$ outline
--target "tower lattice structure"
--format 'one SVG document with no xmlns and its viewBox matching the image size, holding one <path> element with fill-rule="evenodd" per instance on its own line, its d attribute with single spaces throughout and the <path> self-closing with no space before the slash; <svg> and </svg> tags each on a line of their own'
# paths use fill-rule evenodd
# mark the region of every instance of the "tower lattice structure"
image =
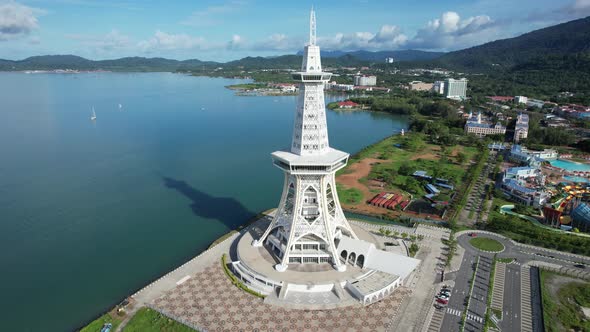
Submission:
<svg viewBox="0 0 590 332">
<path fill-rule="evenodd" d="M 289 264 L 316 263 L 330 263 L 339 271 L 346 271 L 346 265 L 340 261 L 336 248 L 339 240 L 342 236 L 357 238 L 344 215 L 336 192 L 335 173 L 346 165 L 349 154 L 329 147 L 324 96 L 324 85 L 331 77 L 331 73 L 322 72 L 320 49 L 316 44 L 316 24 L 315 13 L 312 8 L 310 16 L 310 34 L 309 43 L 305 46 L 301 71 L 293 74 L 293 79 L 300 85 L 290 151 L 277 151 L 272 153 L 273 164 L 284 171 L 284 186 L 279 206 L 271 223 L 261 237 L 253 242 L 254 246 L 266 245 L 280 261 L 275 267 L 277 271 L 285 271 Z"/>
</svg>

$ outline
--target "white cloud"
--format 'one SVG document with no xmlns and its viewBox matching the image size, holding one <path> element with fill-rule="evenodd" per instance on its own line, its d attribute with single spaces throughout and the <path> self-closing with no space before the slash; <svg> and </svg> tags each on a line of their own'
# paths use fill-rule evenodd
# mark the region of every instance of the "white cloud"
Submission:
<svg viewBox="0 0 590 332">
<path fill-rule="evenodd" d="M 202 10 L 195 11 L 186 19 L 181 22 L 181 24 L 191 26 L 198 27 L 218 25 L 223 23 L 223 17 L 220 15 L 226 15 L 229 13 L 238 11 L 246 2 L 236 0 L 220 5 L 214 6 L 210 6 Z"/>
<path fill-rule="evenodd" d="M 5 3 L 0 3 L 0 41 L 18 38 L 31 33 L 31 32 L 39 27 L 37 17 L 35 17 L 43 12 L 37 9 L 25 6 L 13 1 L 10 1 Z"/>
<path fill-rule="evenodd" d="M 66 35 L 66 39 L 67 38 L 80 41 L 84 45 L 92 48 L 98 51 L 107 52 L 129 48 L 131 45 L 131 41 L 129 37 L 120 33 L 118 30 L 113 29 L 108 33 L 104 35 L 95 35 L 73 34 Z"/>
<path fill-rule="evenodd" d="M 407 46 L 411 48 L 448 50 L 449 49 L 456 49 L 486 42 L 496 36 L 496 22 L 486 15 L 475 16 L 463 19 L 455 12 L 450 11 L 442 14 L 440 18 L 429 21 L 424 28 L 420 29 L 414 37 L 408 42 Z"/>
<path fill-rule="evenodd" d="M 243 38 L 239 35 L 235 34 L 236 35 L 233 35 L 231 40 L 229 41 L 227 45 L 227 49 L 231 50 L 235 50 L 239 49 L 243 46 L 244 42 Z"/>
<path fill-rule="evenodd" d="M 144 41 L 140 41 L 137 45 L 140 50 L 149 53 L 156 51 L 167 50 L 188 50 L 192 49 L 197 50 L 205 50 L 211 47 L 204 38 L 191 36 L 186 34 L 170 34 L 159 30 L 155 32 L 154 36 L 149 39 Z"/>
<path fill-rule="evenodd" d="M 342 33 L 338 33 L 330 37 L 324 37 L 318 38 L 318 42 L 325 50 L 358 50 L 362 49 L 369 50 L 385 50 L 396 49 L 404 45 L 408 39 L 399 27 L 392 25 L 383 25 L 377 33 L 365 32 Z"/>
</svg>

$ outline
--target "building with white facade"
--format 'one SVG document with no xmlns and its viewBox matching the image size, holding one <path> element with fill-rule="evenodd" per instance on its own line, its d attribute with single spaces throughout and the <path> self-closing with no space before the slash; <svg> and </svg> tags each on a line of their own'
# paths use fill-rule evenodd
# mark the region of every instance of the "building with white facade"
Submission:
<svg viewBox="0 0 590 332">
<path fill-rule="evenodd" d="M 346 166 L 349 154 L 329 147 L 323 86 L 330 78 L 332 74 L 322 71 L 320 48 L 316 44 L 315 14 L 312 9 L 310 20 L 310 43 L 305 46 L 301 71 L 292 73 L 293 79 L 300 85 L 290 149 L 272 152 L 273 164 L 284 173 L 283 191 L 278 207 L 270 218 L 259 222 L 265 222 L 237 238 L 236 253 L 237 259 L 231 263 L 232 271 L 249 288 L 266 295 L 271 304 L 291 303 L 302 296 L 307 297 L 311 292 L 329 302 L 311 303 L 303 308 L 326 308 L 327 303 L 346 305 L 353 303 L 367 305 L 382 299 L 406 281 L 421 261 L 400 254 L 382 250 L 369 232 L 358 226 L 352 227 L 344 215 L 339 202 L 336 190 L 335 173 Z"/>
<path fill-rule="evenodd" d="M 375 86 L 377 83 L 377 77 L 375 76 L 366 76 L 362 75 L 364 76 L 355 76 L 354 79 L 354 85 L 357 86 Z"/>
<path fill-rule="evenodd" d="M 559 155 L 557 151 L 553 149 L 535 150 L 530 150 L 523 146 L 516 144 L 514 144 L 511 149 L 509 156 L 511 160 L 522 163 L 531 163 L 535 159 L 542 161 L 554 160 L 558 158 Z"/>
<path fill-rule="evenodd" d="M 513 200 L 521 204 L 538 208 L 542 207 L 551 198 L 550 194 L 537 188 L 544 186 L 546 178 L 538 167 L 513 167 L 505 170 L 503 175 L 502 184 L 502 191 Z"/>
<path fill-rule="evenodd" d="M 444 90 L 445 82 L 443 81 L 435 81 L 433 85 L 432 90 L 435 93 L 440 94 L 444 94 Z"/>
<path fill-rule="evenodd" d="M 515 96 L 514 99 L 515 102 L 521 104 L 527 104 L 528 100 L 528 97 L 524 96 Z"/>
<path fill-rule="evenodd" d="M 385 63 L 390 64 L 394 63 L 394 58 L 392 57 L 386 57 L 385 59 Z"/>
<path fill-rule="evenodd" d="M 515 128 L 514 137 L 514 142 L 517 143 L 521 140 L 527 138 L 528 136 L 529 124 L 529 118 L 528 114 L 520 113 L 517 117 Z"/>
<path fill-rule="evenodd" d="M 480 137 L 487 136 L 487 135 L 504 134 L 506 133 L 506 127 L 499 122 L 495 123 L 495 124 L 490 122 L 483 118 L 481 112 L 475 116 L 471 113 L 470 113 L 464 128 L 466 133 L 474 134 Z"/>
<path fill-rule="evenodd" d="M 444 94 L 446 98 L 458 100 L 462 100 L 466 98 L 466 93 L 468 80 L 464 78 L 458 80 L 450 78 L 445 80 L 444 87 Z"/>
</svg>

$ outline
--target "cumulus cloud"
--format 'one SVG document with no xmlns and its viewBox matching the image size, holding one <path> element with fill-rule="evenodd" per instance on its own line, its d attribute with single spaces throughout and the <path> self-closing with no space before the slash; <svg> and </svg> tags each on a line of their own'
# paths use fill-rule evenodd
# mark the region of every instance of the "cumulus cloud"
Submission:
<svg viewBox="0 0 590 332">
<path fill-rule="evenodd" d="M 415 36 L 409 41 L 407 46 L 412 48 L 429 49 L 455 49 L 472 45 L 488 41 L 495 35 L 496 22 L 486 15 L 475 16 L 463 19 L 455 12 L 450 11 L 442 14 L 440 18 L 429 21 L 424 28 L 420 29 Z"/>
<path fill-rule="evenodd" d="M 327 50 L 359 50 L 357 49 L 373 50 L 396 49 L 404 45 L 408 39 L 399 27 L 392 25 L 383 25 L 377 33 L 365 32 L 342 33 L 338 33 L 332 36 L 318 38 L 318 42 Z"/>
<path fill-rule="evenodd" d="M 231 40 L 227 43 L 227 49 L 232 50 L 236 50 L 241 48 L 242 47 L 244 42 L 242 37 L 241 36 L 236 34 L 237 35 L 233 35 Z"/>
<path fill-rule="evenodd" d="M 84 45 L 92 48 L 99 51 L 106 52 L 117 50 L 125 49 L 131 46 L 131 41 L 129 37 L 120 33 L 118 30 L 113 29 L 108 33 L 104 35 L 96 35 L 74 34 L 70 34 L 66 35 L 66 38 L 79 41 Z"/>
<path fill-rule="evenodd" d="M 170 34 L 159 30 L 155 32 L 154 36 L 147 40 L 138 42 L 138 48 L 147 53 L 160 50 L 188 50 L 192 49 L 197 50 L 205 50 L 211 47 L 204 38 L 191 36 L 186 34 Z"/>
<path fill-rule="evenodd" d="M 37 17 L 42 11 L 34 8 L 28 7 L 12 1 L 4 3 L 0 3 L 0 41 L 18 38 L 31 33 L 31 32 L 39 27 Z"/>
</svg>

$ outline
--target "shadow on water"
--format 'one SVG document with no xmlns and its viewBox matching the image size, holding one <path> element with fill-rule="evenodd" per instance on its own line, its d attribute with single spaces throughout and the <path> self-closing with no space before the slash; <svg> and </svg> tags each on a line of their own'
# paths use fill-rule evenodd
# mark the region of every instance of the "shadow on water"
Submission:
<svg viewBox="0 0 590 332">
<path fill-rule="evenodd" d="M 194 188 L 184 181 L 174 179 L 169 177 L 163 176 L 164 183 L 166 187 L 176 190 L 191 200 L 190 206 L 193 213 L 197 216 L 205 218 L 218 220 L 231 229 L 235 229 L 256 214 L 250 211 L 234 198 L 228 197 L 215 197 Z"/>
</svg>

